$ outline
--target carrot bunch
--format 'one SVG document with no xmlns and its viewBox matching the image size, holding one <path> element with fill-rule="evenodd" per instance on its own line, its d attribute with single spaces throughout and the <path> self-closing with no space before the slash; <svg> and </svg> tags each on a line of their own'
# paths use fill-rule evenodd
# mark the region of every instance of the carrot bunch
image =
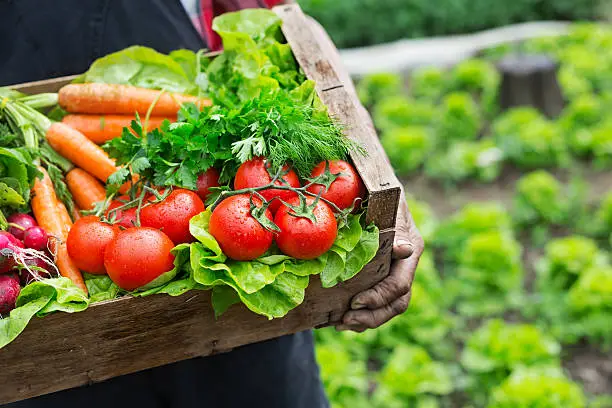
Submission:
<svg viewBox="0 0 612 408">
<path fill-rule="evenodd" d="M 177 114 L 182 104 L 189 102 L 194 103 L 200 108 L 210 105 L 210 100 L 198 98 L 194 96 L 148 89 L 125 85 L 94 83 L 86 84 L 69 84 L 60 89 L 58 96 L 60 106 L 71 114 L 63 118 L 62 122 L 81 132 L 95 143 L 100 144 L 120 135 L 124 127 L 129 127 L 137 112 L 142 117 L 148 116 L 142 123 L 150 130 L 157 128 L 161 125 L 164 119 L 176 121 Z"/>
</svg>

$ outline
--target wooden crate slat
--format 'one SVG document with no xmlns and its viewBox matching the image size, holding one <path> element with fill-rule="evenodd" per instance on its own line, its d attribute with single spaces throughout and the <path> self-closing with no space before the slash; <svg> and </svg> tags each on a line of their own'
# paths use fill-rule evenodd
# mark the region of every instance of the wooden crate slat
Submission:
<svg viewBox="0 0 612 408">
<path fill-rule="evenodd" d="M 35 317 L 16 341 L 0 350 L 0 361 L 4 362 L 0 374 L 0 404 L 6 403 L 104 380 L 117 376 L 186 359 L 228 351 L 235 347 L 305 330 L 314 327 L 321 327 L 338 323 L 348 308 L 353 295 L 374 285 L 388 274 L 394 231 L 390 230 L 381 234 L 380 247 L 377 257 L 356 277 L 333 288 L 323 289 L 317 276 L 311 279 L 304 303 L 281 319 L 269 320 L 250 311 L 242 305 L 234 305 L 216 321 L 214 317 L 209 291 L 192 291 L 178 297 L 155 295 L 144 298 L 125 298 L 93 305 L 86 311 L 74 314 L 56 313 L 41 319 Z"/>
</svg>

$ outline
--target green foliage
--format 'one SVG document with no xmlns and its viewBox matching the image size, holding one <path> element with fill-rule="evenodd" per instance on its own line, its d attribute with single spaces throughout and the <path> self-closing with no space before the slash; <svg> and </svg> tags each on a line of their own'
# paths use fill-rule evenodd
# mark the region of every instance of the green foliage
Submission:
<svg viewBox="0 0 612 408">
<path fill-rule="evenodd" d="M 601 200 L 595 214 L 594 220 L 595 230 L 599 236 L 609 236 L 612 232 L 612 191 L 604 195 Z"/>
<path fill-rule="evenodd" d="M 551 369 L 545 370 L 535 369 L 518 370 L 499 386 L 492 391 L 491 398 L 488 408 L 529 408 L 533 407 L 546 408 L 585 408 L 587 404 L 586 397 L 579 385 L 566 378 L 559 370 Z"/>
<path fill-rule="evenodd" d="M 426 67 L 415 70 L 411 75 L 410 80 L 410 92 L 412 96 L 420 100 L 438 101 L 447 89 L 447 82 L 448 80 L 445 71 L 439 68 L 433 67 Z"/>
<path fill-rule="evenodd" d="M 360 101 L 367 106 L 371 106 L 388 97 L 401 94 L 402 90 L 402 79 L 400 75 L 392 73 L 378 73 L 367 75 L 358 82 L 357 91 Z"/>
<path fill-rule="evenodd" d="M 606 119 L 593 129 L 592 138 L 592 149 L 595 165 L 600 169 L 612 167 L 612 120 Z"/>
<path fill-rule="evenodd" d="M 485 60 L 477 59 L 469 59 L 456 65 L 450 72 L 449 87 L 449 91 L 461 91 L 469 93 L 479 100 L 483 114 L 487 117 L 490 118 L 497 113 L 497 101 L 500 79 L 500 75 L 495 66 Z"/>
<path fill-rule="evenodd" d="M 436 2 L 430 2 L 422 0 L 388 0 L 384 2 L 368 0 L 298 0 L 300 4 L 307 14 L 311 15 L 323 25 L 339 47 L 354 47 L 387 42 L 403 38 L 409 38 L 467 33 L 519 22 L 539 20 L 575 20 L 592 19 L 598 16 L 600 0 L 549 0 L 538 2 L 525 0 L 492 3 L 485 0 L 447 0 Z"/>
<path fill-rule="evenodd" d="M 352 400 L 363 400 L 367 399 L 368 380 L 366 363 L 363 358 L 360 359 L 350 353 L 343 343 L 337 342 L 334 344 L 324 344 L 317 346 L 316 353 L 316 357 L 321 367 L 320 375 L 328 397 L 332 401 L 334 402 L 333 406 L 344 407 Z"/>
<path fill-rule="evenodd" d="M 419 231 L 427 244 L 429 241 L 438 225 L 438 221 L 437 217 L 427 202 L 414 199 L 411 195 L 407 194 L 406 197 L 408 204 L 408 206 L 416 225 L 418 225 Z"/>
<path fill-rule="evenodd" d="M 481 127 L 481 121 L 477 105 L 469 94 L 462 92 L 455 92 L 447 95 L 442 101 L 438 120 L 436 122 L 439 143 L 445 146 L 449 145 L 456 141 L 463 140 L 475 140 Z"/>
<path fill-rule="evenodd" d="M 452 262 L 458 262 L 465 243 L 469 238 L 479 233 L 494 231 L 509 233 L 512 229 L 511 219 L 508 213 L 500 204 L 493 202 L 474 202 L 465 206 L 445 221 L 441 222 L 437 230 L 435 231 L 432 243 L 436 247 L 444 249 L 446 259 Z"/>
<path fill-rule="evenodd" d="M 586 237 L 578 236 L 569 236 L 562 238 L 554 239 L 548 242 L 545 248 L 545 256 L 540 261 L 538 265 L 538 275 L 537 282 L 539 290 L 544 291 L 567 291 L 578 279 L 581 273 L 595 265 L 606 264 L 606 257 L 599 249 L 595 241 Z"/>
<path fill-rule="evenodd" d="M 529 169 L 533 168 L 563 166 L 568 164 L 569 157 L 564 136 L 558 125 L 546 119 L 538 112 L 531 108 L 513 108 L 498 117 L 493 123 L 493 134 L 497 145 L 511 162 L 520 167 Z"/>
<path fill-rule="evenodd" d="M 436 113 L 434 106 L 431 103 L 412 100 L 404 96 L 393 96 L 381 100 L 374 108 L 373 117 L 376 127 L 384 132 L 397 127 L 404 127 L 414 125 L 430 125 L 434 120 Z"/>
<path fill-rule="evenodd" d="M 388 129 L 382 134 L 380 139 L 384 149 L 385 149 L 393 167 L 397 173 L 405 175 L 410 174 L 421 167 L 431 152 L 434 146 L 434 142 L 433 135 L 429 128 L 422 126 L 407 126 L 403 127 L 397 127 Z"/>
<path fill-rule="evenodd" d="M 579 333 L 596 342 L 601 342 L 608 347 L 612 346 L 612 334 L 609 328 L 609 322 L 612 321 L 612 267 L 608 265 L 601 265 L 592 267 L 584 272 L 577 281 L 571 288 L 568 295 L 568 303 L 570 312 L 573 320 Z"/>
<path fill-rule="evenodd" d="M 449 279 L 456 282 L 454 286 L 458 296 L 459 310 L 465 316 L 483 316 L 497 314 L 519 305 L 523 272 L 521 261 L 522 247 L 510 234 L 504 231 L 489 231 L 473 235 L 467 240 L 463 246 L 456 271 L 456 275 Z"/>
<path fill-rule="evenodd" d="M 574 154 L 583 156 L 592 152 L 594 147 L 594 137 L 592 128 L 600 122 L 604 116 L 604 111 L 601 99 L 594 95 L 590 94 L 585 94 L 574 99 L 564 110 L 559 119 L 559 123 L 566 136 L 569 146 Z"/>
<path fill-rule="evenodd" d="M 482 182 L 489 182 L 495 180 L 500 174 L 502 167 L 503 154 L 501 150 L 495 146 L 494 142 L 489 137 L 475 141 L 455 142 L 446 150 L 433 153 L 425 163 L 425 172 L 429 177 L 446 182 L 459 182 L 471 178 L 475 179 Z"/>
<path fill-rule="evenodd" d="M 453 386 L 450 369 L 442 363 L 433 360 L 426 350 L 417 346 L 401 345 L 397 346 L 389 358 L 386 364 L 378 375 L 379 385 L 373 396 L 374 402 L 382 405 L 380 400 L 391 398 L 400 398 L 405 401 L 406 407 L 416 403 L 417 399 L 430 395 L 447 395 L 453 391 Z"/>
<path fill-rule="evenodd" d="M 568 209 L 568 205 L 562 185 L 549 173 L 543 170 L 538 170 L 524 176 L 517 182 L 514 203 L 513 219 L 521 226 L 531 226 L 542 223 L 559 225 L 567 222 Z"/>
<path fill-rule="evenodd" d="M 461 364 L 470 376 L 467 386 L 467 391 L 475 401 L 486 401 L 488 390 L 500 384 L 515 370 L 527 367 L 560 367 L 559 356 L 561 348 L 557 342 L 534 326 L 526 324 L 513 324 L 507 323 L 500 319 L 492 319 L 487 321 L 469 336 L 466 342 L 460 358 Z"/>
</svg>

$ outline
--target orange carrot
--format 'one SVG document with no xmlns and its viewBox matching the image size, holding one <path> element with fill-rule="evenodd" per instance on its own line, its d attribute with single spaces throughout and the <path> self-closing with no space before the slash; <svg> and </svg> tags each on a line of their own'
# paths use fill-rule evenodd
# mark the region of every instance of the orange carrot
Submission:
<svg viewBox="0 0 612 408">
<path fill-rule="evenodd" d="M 87 289 L 81 273 L 70 258 L 67 251 L 66 244 L 66 240 L 69 228 L 66 223 L 63 217 L 53 185 L 46 171 L 41 167 L 38 168 L 43 174 L 43 179 L 36 179 L 32 190 L 33 196 L 31 200 L 31 205 L 33 213 L 38 223 L 47 233 L 56 238 L 50 240 L 51 249 L 55 255 L 55 262 L 62 276 L 66 277 L 87 293 Z"/>
<path fill-rule="evenodd" d="M 67 239 L 68 234 L 73 224 L 73 221 L 65 205 L 62 201 L 58 199 L 57 204 L 58 211 L 59 217 L 62 223 L 64 240 Z"/>
<path fill-rule="evenodd" d="M 65 181 L 78 207 L 87 210 L 91 210 L 97 202 L 105 200 L 106 195 L 105 189 L 103 186 L 97 179 L 85 171 L 79 168 L 74 168 L 66 174 Z"/>
<path fill-rule="evenodd" d="M 155 104 L 150 115 L 159 116 L 171 117 L 177 114 L 181 104 L 188 102 L 194 103 L 200 107 L 211 105 L 211 101 L 193 96 L 176 93 L 171 93 L 125 85 L 97 83 L 89 83 L 85 84 L 70 84 L 61 88 L 58 93 L 60 106 L 71 113 L 106 114 L 126 114 L 131 115 L 137 112 L 142 116 L 146 114 L 152 104 Z"/>
<path fill-rule="evenodd" d="M 61 155 L 82 169 L 104 182 L 118 169 L 115 165 L 114 160 L 109 157 L 101 148 L 78 131 L 63 123 L 53 123 L 47 131 L 46 136 L 48 142 L 51 147 Z M 129 187 L 127 184 L 122 187 L 121 192 L 126 192 Z"/>
<path fill-rule="evenodd" d="M 73 210 L 71 213 L 72 218 L 75 222 L 81 218 L 81 210 L 76 204 L 74 205 L 73 206 Z"/>
<path fill-rule="evenodd" d="M 124 127 L 130 127 L 132 121 L 136 117 L 129 115 L 99 115 L 77 114 L 68 114 L 62 120 L 62 122 L 79 131 L 96 144 L 102 144 L 116 137 L 121 136 Z M 149 117 L 146 132 L 160 127 L 166 117 L 155 117 Z M 176 117 L 166 118 L 172 122 L 176 122 Z M 144 128 L 146 119 L 142 117 L 141 120 Z"/>
</svg>

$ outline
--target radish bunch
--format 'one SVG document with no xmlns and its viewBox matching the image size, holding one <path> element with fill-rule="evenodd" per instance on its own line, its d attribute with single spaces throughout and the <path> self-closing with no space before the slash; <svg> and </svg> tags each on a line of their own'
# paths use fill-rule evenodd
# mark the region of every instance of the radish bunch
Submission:
<svg viewBox="0 0 612 408">
<path fill-rule="evenodd" d="M 21 213 L 16 213 L 7 218 L 9 226 L 8 231 L 0 231 L 0 314 L 9 313 L 15 306 L 16 301 L 22 287 L 33 281 L 51 277 L 57 271 L 48 251 L 48 234 L 39 226 L 34 218 L 27 214 Z"/>
</svg>

